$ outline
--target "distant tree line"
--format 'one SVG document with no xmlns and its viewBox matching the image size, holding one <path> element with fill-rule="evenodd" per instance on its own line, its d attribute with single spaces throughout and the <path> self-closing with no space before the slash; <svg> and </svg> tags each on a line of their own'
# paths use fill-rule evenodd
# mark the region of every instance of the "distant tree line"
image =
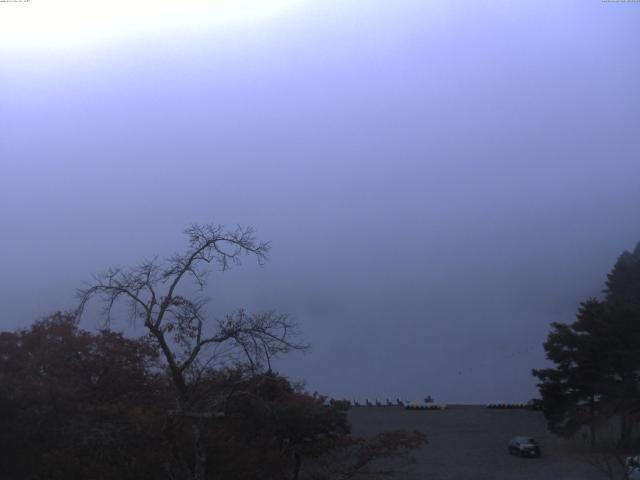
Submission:
<svg viewBox="0 0 640 480">
<path fill-rule="evenodd" d="M 296 324 L 286 316 L 270 312 L 251 314 L 241 310 L 217 320 L 209 319 L 200 293 L 207 284 L 209 264 L 216 264 L 223 271 L 240 262 L 240 256 L 251 255 L 263 262 L 270 245 L 257 242 L 251 229 L 224 230 L 221 226 L 194 226 L 187 230 L 188 250 L 161 261 L 155 258 L 126 269 L 111 269 L 97 276 L 79 292 L 80 307 L 73 313 L 56 313 L 24 330 L 0 333 L 0 470 L 5 480 L 109 480 L 318 479 L 343 479 L 396 472 L 411 459 L 411 452 L 427 441 L 420 432 L 395 431 L 364 439 L 351 435 L 344 402 L 327 403 L 322 396 L 308 394 L 272 370 L 272 360 L 287 352 L 308 348 L 297 340 Z M 122 302 L 127 320 L 143 324 L 147 334 L 135 339 L 111 330 L 111 322 Z M 104 327 L 95 333 L 83 330 L 79 323 L 86 307 L 95 298 L 104 306 Z"/>
</svg>

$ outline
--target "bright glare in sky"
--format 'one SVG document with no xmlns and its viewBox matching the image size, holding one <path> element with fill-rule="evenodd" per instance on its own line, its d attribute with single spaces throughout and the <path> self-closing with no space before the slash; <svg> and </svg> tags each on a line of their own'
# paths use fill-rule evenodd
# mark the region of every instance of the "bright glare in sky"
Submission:
<svg viewBox="0 0 640 480">
<path fill-rule="evenodd" d="M 0 50 L 15 51 L 19 50 L 76 49 L 130 35 L 159 33 L 166 31 L 222 28 L 243 25 L 251 26 L 275 16 L 304 0 L 29 0 L 20 2 L 0 2 Z"/>
</svg>

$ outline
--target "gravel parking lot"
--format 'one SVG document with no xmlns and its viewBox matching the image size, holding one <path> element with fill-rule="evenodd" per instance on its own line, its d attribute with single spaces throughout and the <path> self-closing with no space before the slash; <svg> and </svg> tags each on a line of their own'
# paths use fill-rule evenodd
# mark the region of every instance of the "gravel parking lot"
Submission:
<svg viewBox="0 0 640 480">
<path fill-rule="evenodd" d="M 547 432 L 543 415 L 539 412 L 527 410 L 494 410 L 479 406 L 452 406 L 442 411 L 411 411 L 398 407 L 364 407 L 352 408 L 349 413 L 355 435 L 367 435 L 391 429 L 414 429 L 425 433 L 430 443 L 415 453 L 416 464 L 410 467 L 406 480 L 478 480 L 482 479 L 513 480 L 603 480 L 604 476 L 592 467 L 566 452 L 563 443 Z M 529 435 L 535 437 L 541 445 L 542 457 L 537 459 L 518 458 L 507 454 L 507 442 L 514 435 Z"/>
</svg>

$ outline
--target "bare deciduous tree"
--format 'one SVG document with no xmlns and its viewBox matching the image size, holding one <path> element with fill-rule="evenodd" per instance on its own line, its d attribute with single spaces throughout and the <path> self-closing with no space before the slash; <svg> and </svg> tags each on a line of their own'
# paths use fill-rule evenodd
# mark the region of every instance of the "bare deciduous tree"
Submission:
<svg viewBox="0 0 640 480">
<path fill-rule="evenodd" d="M 270 366 L 271 359 L 289 351 L 307 349 L 306 345 L 296 342 L 296 325 L 287 315 L 270 312 L 250 314 L 241 309 L 215 321 L 207 321 L 206 300 L 193 290 L 200 292 L 206 288 L 212 265 L 217 265 L 221 272 L 239 264 L 243 256 L 252 256 L 262 265 L 270 248 L 268 243 L 256 241 L 253 228 L 239 228 L 229 231 L 218 225 L 193 225 L 185 231 L 188 238 L 188 247 L 184 253 L 171 256 L 161 262 L 157 257 L 126 269 L 111 269 L 95 276 L 86 288 L 78 290 L 79 306 L 77 312 L 79 319 L 88 302 L 95 297 L 103 303 L 106 326 L 110 325 L 112 310 L 121 301 L 127 306 L 129 319 L 134 322 L 142 322 L 149 335 L 159 345 L 176 391 L 176 409 L 172 414 L 192 419 L 193 459 L 185 466 L 182 476 L 196 480 L 205 479 L 206 451 L 203 441 L 204 422 L 218 414 L 216 400 L 202 404 L 201 398 L 196 402 L 190 387 L 201 373 L 214 362 L 230 358 L 244 357 L 254 372 Z"/>
</svg>

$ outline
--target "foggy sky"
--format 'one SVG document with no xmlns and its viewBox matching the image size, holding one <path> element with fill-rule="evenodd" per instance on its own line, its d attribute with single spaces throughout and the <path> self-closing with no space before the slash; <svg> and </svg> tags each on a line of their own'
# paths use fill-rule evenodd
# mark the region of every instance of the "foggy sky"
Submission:
<svg viewBox="0 0 640 480">
<path fill-rule="evenodd" d="M 258 27 L 140 34 L 73 51 L 0 49 L 0 329 L 20 328 L 55 310 L 73 308 L 75 290 L 94 272 L 181 250 L 185 245 L 181 231 L 193 222 L 252 225 L 273 245 L 269 263 L 262 269 L 248 262 L 232 272 L 212 275 L 210 312 L 214 318 L 238 307 L 286 312 L 297 319 L 312 352 L 283 359 L 279 369 L 294 379 L 306 379 L 309 389 L 344 398 L 422 398 L 428 394 L 443 402 L 522 401 L 536 395 L 531 369 L 545 364 L 542 346 L 551 321 L 572 321 L 579 301 L 598 295 L 617 256 L 640 240 L 640 4 L 596 1 L 446 2 L 361 0 L 306 2 Z"/>
</svg>

